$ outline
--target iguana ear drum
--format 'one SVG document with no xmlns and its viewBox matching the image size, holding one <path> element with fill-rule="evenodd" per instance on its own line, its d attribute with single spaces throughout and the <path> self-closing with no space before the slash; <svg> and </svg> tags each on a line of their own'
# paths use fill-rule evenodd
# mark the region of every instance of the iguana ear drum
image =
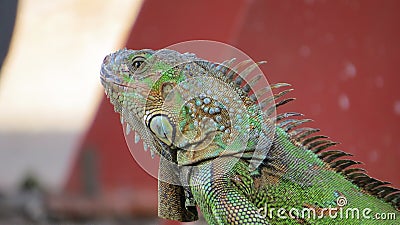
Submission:
<svg viewBox="0 0 400 225">
<path fill-rule="evenodd" d="M 159 114 L 154 116 L 153 116 L 147 120 L 147 125 L 152 132 L 163 142 L 169 146 L 172 144 L 175 135 L 175 131 L 168 117 L 164 115 Z"/>
<path fill-rule="evenodd" d="M 175 86 L 171 83 L 164 83 L 161 88 L 162 98 L 165 99 L 170 92 L 171 92 L 174 87 Z"/>
</svg>

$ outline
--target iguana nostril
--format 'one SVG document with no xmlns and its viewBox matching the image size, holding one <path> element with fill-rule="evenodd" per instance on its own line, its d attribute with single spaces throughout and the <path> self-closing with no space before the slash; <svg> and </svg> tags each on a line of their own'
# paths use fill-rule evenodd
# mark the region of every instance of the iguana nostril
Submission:
<svg viewBox="0 0 400 225">
<path fill-rule="evenodd" d="M 110 55 L 107 55 L 103 60 L 103 64 L 108 64 L 110 60 Z"/>
</svg>

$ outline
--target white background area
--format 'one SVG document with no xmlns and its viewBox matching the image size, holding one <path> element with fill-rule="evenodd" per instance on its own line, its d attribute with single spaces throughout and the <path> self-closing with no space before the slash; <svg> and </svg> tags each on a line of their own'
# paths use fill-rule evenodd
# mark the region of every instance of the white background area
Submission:
<svg viewBox="0 0 400 225">
<path fill-rule="evenodd" d="M 99 71 L 103 58 L 108 54 L 123 46 L 143 1 L 137 0 L 52 0 L 19 0 L 17 20 L 9 53 L 3 65 L 0 78 L 0 191 L 11 190 L 15 188 L 27 174 L 34 174 L 46 188 L 55 191 L 60 190 L 65 180 L 81 138 L 92 121 L 103 94 L 103 90 L 99 81 Z"/>
</svg>

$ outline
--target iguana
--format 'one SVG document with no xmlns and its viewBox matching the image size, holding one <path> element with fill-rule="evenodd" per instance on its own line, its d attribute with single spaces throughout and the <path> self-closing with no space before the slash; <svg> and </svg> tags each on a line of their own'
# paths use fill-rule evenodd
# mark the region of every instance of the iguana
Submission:
<svg viewBox="0 0 400 225">
<path fill-rule="evenodd" d="M 237 63 L 229 59 L 221 63 L 199 58 L 194 54 L 165 49 L 157 50 L 134 50 L 122 49 L 105 57 L 101 67 L 101 82 L 116 111 L 121 114 L 121 121 L 127 124 L 126 132 L 133 130 L 137 131 L 151 151 L 161 157 L 159 172 L 159 217 L 182 221 L 195 221 L 198 217 L 196 206 L 200 209 L 208 224 L 400 224 L 400 191 L 387 183 L 368 176 L 362 168 L 357 167 L 358 162 L 349 159 L 350 154 L 339 150 L 330 150 L 336 143 L 317 133 L 318 129 L 303 126 L 309 119 L 302 119 L 303 114 L 290 112 L 274 115 L 274 109 L 294 99 L 282 97 L 292 89 L 276 91 L 291 85 L 279 83 L 253 91 L 258 78 L 248 81 L 244 77 L 259 64 L 246 61 Z M 275 93 L 261 101 L 259 97 L 271 90 Z M 222 84 L 230 91 L 220 90 Z"/>
</svg>

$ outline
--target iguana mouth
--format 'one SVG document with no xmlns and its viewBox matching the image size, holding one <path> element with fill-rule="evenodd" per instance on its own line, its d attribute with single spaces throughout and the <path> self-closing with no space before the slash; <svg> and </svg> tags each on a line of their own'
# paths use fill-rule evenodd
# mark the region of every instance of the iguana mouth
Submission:
<svg viewBox="0 0 400 225">
<path fill-rule="evenodd" d="M 126 84 L 118 81 L 119 77 L 115 75 L 106 75 L 109 73 L 107 73 L 102 70 L 101 69 L 100 75 L 100 79 L 101 83 L 107 92 L 107 95 L 113 91 L 121 92 L 127 92 L 130 90 L 135 90 L 136 93 L 147 94 L 148 91 L 145 90 L 149 89 L 139 83 L 132 83 Z"/>
<path fill-rule="evenodd" d="M 116 82 L 110 78 L 106 78 L 102 76 L 100 76 L 101 82 L 104 87 L 105 87 L 111 84 L 112 85 L 117 86 L 121 88 L 133 88 L 133 87 L 128 85 L 117 82 Z"/>
</svg>

